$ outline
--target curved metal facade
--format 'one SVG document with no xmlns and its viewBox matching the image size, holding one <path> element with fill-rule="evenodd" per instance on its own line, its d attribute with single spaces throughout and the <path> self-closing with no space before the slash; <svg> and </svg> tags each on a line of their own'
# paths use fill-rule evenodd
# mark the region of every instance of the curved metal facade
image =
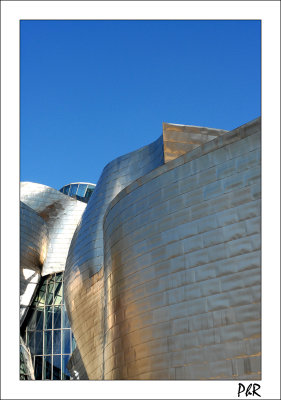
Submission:
<svg viewBox="0 0 281 400">
<path fill-rule="evenodd" d="M 149 174 L 137 185 L 129 186 L 114 199 L 105 215 L 104 232 L 105 256 L 105 292 L 104 379 L 260 379 L 261 368 L 260 361 L 261 343 L 260 304 L 260 125 L 257 121 L 240 128 L 206 145 L 203 151 L 192 152 L 159 168 L 156 174 Z"/>
<path fill-rule="evenodd" d="M 46 257 L 48 242 L 48 230 L 45 221 L 32 209 L 22 202 L 20 202 L 20 322 L 22 323 L 27 311 L 40 279 L 42 266 Z"/>
<path fill-rule="evenodd" d="M 22 182 L 20 189 L 21 200 L 35 211 L 44 219 L 48 228 L 49 236 L 49 241 L 47 251 L 47 255 L 43 265 L 42 272 L 42 276 L 58 272 L 64 271 L 66 259 L 71 241 L 75 230 L 83 212 L 87 204 L 69 197 L 50 187 L 32 182 Z"/>
<path fill-rule="evenodd" d="M 260 120 L 256 120 L 227 134 L 217 130 L 216 138 L 208 143 L 201 127 L 202 143 L 188 153 L 168 162 L 177 156 L 179 148 L 169 151 L 165 166 L 162 137 L 152 145 L 113 161 L 105 168 L 73 238 L 66 265 L 65 280 L 65 296 L 72 329 L 89 379 L 259 379 L 260 375 L 260 193 Z"/>
<path fill-rule="evenodd" d="M 103 321 L 104 286 L 103 273 L 103 219 L 106 208 L 112 199 L 124 188 L 130 183 L 163 164 L 163 145 L 162 136 L 155 142 L 136 151 L 118 158 L 110 163 L 105 167 L 74 235 L 69 251 L 65 272 L 65 298 L 72 329 L 89 379 L 103 379 L 103 350 L 102 352 L 104 330 Z"/>
</svg>

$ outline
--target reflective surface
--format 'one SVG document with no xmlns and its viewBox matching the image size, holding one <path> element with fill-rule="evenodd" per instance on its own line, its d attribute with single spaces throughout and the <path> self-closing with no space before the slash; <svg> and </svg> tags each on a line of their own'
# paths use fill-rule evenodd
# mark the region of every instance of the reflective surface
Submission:
<svg viewBox="0 0 281 400">
<path fill-rule="evenodd" d="M 143 156 L 141 162 L 133 162 L 132 154 L 116 160 L 105 168 L 80 224 L 74 235 L 66 265 L 66 302 L 80 353 L 89 379 L 260 379 L 260 172 L 260 118 L 210 141 L 163 165 L 163 154 L 161 137 Z"/>
<path fill-rule="evenodd" d="M 102 362 L 102 349 L 104 328 L 101 322 L 103 317 L 103 299 L 104 295 L 103 276 L 103 219 L 105 211 L 110 201 L 125 187 L 130 183 L 163 164 L 163 142 L 161 136 L 157 141 L 136 151 L 118 158 L 107 165 L 104 169 L 72 240 L 65 271 L 65 286 L 66 304 L 68 308 L 71 325 L 88 375 L 90 379 L 101 379 L 103 375 Z M 91 352 L 88 351 L 91 346 Z"/>
<path fill-rule="evenodd" d="M 23 322 L 31 300 L 35 292 L 40 279 L 42 265 L 45 261 L 48 243 L 48 230 L 45 221 L 32 209 L 22 202 L 20 202 L 20 323 Z"/>
<path fill-rule="evenodd" d="M 175 124 L 163 123 L 163 135 L 164 151 L 165 163 L 175 159 L 184 154 L 191 151 L 200 146 L 226 133 L 227 131 L 219 129 Z"/>
<path fill-rule="evenodd" d="M 95 184 L 89 183 L 80 182 L 78 183 L 73 183 L 66 185 L 60 189 L 60 192 L 65 194 L 78 200 L 88 203 L 89 200 L 96 186 Z"/>
<path fill-rule="evenodd" d="M 26 344 L 30 349 L 36 380 L 58 380 L 62 379 L 65 380 L 70 379 L 70 374 L 66 366 L 70 356 L 76 346 L 76 344 L 71 330 L 64 303 L 63 294 L 63 274 L 59 273 L 46 277 L 42 278 L 39 289 L 25 321 L 24 331 Z"/>
<path fill-rule="evenodd" d="M 56 190 L 47 186 L 30 182 L 21 182 L 20 191 L 21 200 L 36 212 L 40 216 L 43 218 L 48 228 L 49 238 L 46 257 L 42 269 L 42 276 L 47 275 L 51 273 L 63 271 L 65 267 L 66 260 L 71 240 L 77 225 L 86 206 L 86 204 L 63 194 Z"/>
</svg>

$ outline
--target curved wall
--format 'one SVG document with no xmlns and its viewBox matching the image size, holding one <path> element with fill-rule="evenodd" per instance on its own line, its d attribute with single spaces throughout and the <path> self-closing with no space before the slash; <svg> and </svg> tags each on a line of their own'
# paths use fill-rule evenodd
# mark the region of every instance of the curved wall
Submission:
<svg viewBox="0 0 281 400">
<path fill-rule="evenodd" d="M 72 329 L 89 379 L 103 379 L 103 364 L 104 316 L 103 308 L 104 298 L 103 261 L 103 219 L 106 208 L 112 199 L 124 188 L 132 182 L 163 164 L 163 142 L 162 136 L 151 144 L 129 154 L 122 156 L 111 162 L 105 167 L 74 235 L 70 248 L 65 271 L 65 298 Z"/>
<path fill-rule="evenodd" d="M 83 212 L 87 204 L 69 197 L 50 187 L 32 182 L 21 182 L 20 191 L 20 197 L 23 202 L 38 213 L 45 221 L 47 225 L 49 233 L 49 240 L 46 258 L 43 265 L 42 272 L 42 276 L 58 272 L 64 271 L 66 259 L 71 241 L 75 230 Z"/>
<path fill-rule="evenodd" d="M 20 323 L 22 323 L 26 314 L 32 298 L 40 279 L 42 266 L 46 256 L 48 241 L 48 230 L 45 221 L 32 209 L 22 202 L 20 202 Z"/>
<path fill-rule="evenodd" d="M 104 340 L 103 348 L 104 358 L 104 379 L 260 379 L 260 336 L 261 332 L 260 317 L 260 120 L 258 119 L 206 144 L 160 168 L 124 189 L 110 204 L 104 222 L 105 271 Z"/>
</svg>

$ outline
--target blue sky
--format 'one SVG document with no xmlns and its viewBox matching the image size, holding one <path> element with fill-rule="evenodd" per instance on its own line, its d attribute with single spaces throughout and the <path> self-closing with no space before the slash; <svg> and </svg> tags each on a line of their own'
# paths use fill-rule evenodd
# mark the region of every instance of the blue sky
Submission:
<svg viewBox="0 0 281 400">
<path fill-rule="evenodd" d="M 20 158 L 21 180 L 41 183 L 58 189 L 69 182 L 84 181 L 96 183 L 105 165 L 113 159 L 150 143 L 162 134 L 162 122 L 204 126 L 230 130 L 260 116 L 260 21 L 53 21 L 20 21 Z"/>
</svg>

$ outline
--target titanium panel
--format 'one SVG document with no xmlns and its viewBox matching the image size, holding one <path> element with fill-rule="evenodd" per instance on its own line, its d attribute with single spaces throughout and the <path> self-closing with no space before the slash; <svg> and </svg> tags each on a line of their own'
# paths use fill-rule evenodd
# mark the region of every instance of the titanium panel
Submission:
<svg viewBox="0 0 281 400">
<path fill-rule="evenodd" d="M 79 225 L 74 235 L 69 251 L 65 272 L 65 298 L 72 329 L 88 375 L 90 379 L 103 379 L 103 353 L 102 349 L 104 332 L 103 317 L 104 287 L 103 264 L 103 219 L 106 208 L 112 199 L 124 188 L 132 182 L 163 164 L 163 142 L 161 136 L 158 140 L 138 150 L 118 158 L 111 162 L 105 167 L 93 193 Z"/>
<path fill-rule="evenodd" d="M 261 379 L 260 272 L 260 120 L 256 120 L 204 145 L 204 150 L 191 152 L 157 169 L 154 174 L 148 174 L 139 182 L 135 182 L 117 195 L 109 206 L 104 218 L 104 243 L 105 249 L 104 270 L 105 288 L 104 325 L 104 379 L 228 379 Z"/>
<path fill-rule="evenodd" d="M 208 142 L 227 132 L 226 130 L 217 129 L 202 127 L 187 125 L 183 125 L 167 123 L 163 123 L 163 135 L 164 151 L 165 163 L 170 161 Z"/>
<path fill-rule="evenodd" d="M 48 230 L 45 221 L 32 209 L 22 202 L 20 202 L 20 323 L 22 324 L 33 296 L 35 292 L 40 279 L 42 266 L 46 257 L 48 242 Z"/>
<path fill-rule="evenodd" d="M 46 258 L 43 265 L 42 272 L 42 276 L 58 272 L 64 271 L 67 256 L 72 237 L 76 228 L 85 209 L 86 204 L 82 202 L 65 195 L 58 191 L 48 186 L 30 182 L 21 182 L 20 191 L 21 200 L 39 214 L 45 221 L 48 228 L 49 236 L 49 240 Z"/>
</svg>

